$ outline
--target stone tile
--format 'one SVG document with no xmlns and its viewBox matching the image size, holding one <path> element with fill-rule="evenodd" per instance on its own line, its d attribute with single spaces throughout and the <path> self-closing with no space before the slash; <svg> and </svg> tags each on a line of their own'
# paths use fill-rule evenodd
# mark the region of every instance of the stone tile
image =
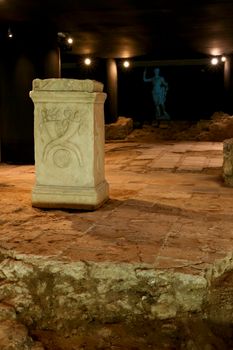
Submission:
<svg viewBox="0 0 233 350">
<path fill-rule="evenodd" d="M 144 166 L 148 164 L 149 162 L 150 161 L 143 159 L 139 159 L 137 156 L 137 158 L 131 161 L 130 162 L 130 166 Z"/>
<path fill-rule="evenodd" d="M 208 167 L 222 167 L 223 165 L 223 161 L 222 157 L 218 159 L 214 158 L 215 159 L 209 159 L 208 163 Z"/>
<path fill-rule="evenodd" d="M 180 172 L 194 172 L 192 173 L 198 172 L 202 172 L 204 168 L 205 167 L 195 166 L 180 166 L 182 167 L 177 167 L 179 168 L 175 171 Z"/>
<path fill-rule="evenodd" d="M 145 264 L 148 264 L 153 265 L 155 260 L 157 256 L 159 251 L 159 247 L 158 246 L 146 245 L 147 246 L 140 245 L 139 249 L 138 247 L 138 262 Z M 136 263 L 137 261 L 136 259 L 135 261 L 132 262 Z"/>
<path fill-rule="evenodd" d="M 120 255 L 118 252 L 111 251 L 111 249 L 106 250 L 90 249 L 86 248 L 82 250 L 81 248 L 79 249 L 75 249 L 77 248 L 69 247 L 63 254 L 57 257 L 60 260 L 72 262 L 75 261 L 87 261 L 98 262 L 115 262 L 128 263 L 132 262 L 139 263 L 140 261 L 137 250 L 135 248 L 134 251 L 130 250 L 131 249 L 122 250 Z"/>
<path fill-rule="evenodd" d="M 154 151 L 149 153 L 147 152 L 142 152 L 144 153 L 140 155 L 135 158 L 135 160 L 142 160 L 149 161 L 154 159 L 160 155 L 161 151 L 152 150 Z"/>
<path fill-rule="evenodd" d="M 23 241 L 31 241 L 33 240 L 42 234 L 43 234 L 43 230 L 42 232 L 41 229 L 35 229 L 32 231 L 31 229 L 29 230 L 22 229 L 21 231 L 17 230 L 17 231 L 6 232 L 5 234 L 0 234 L 0 241 L 9 241 L 19 243 Z"/>
<path fill-rule="evenodd" d="M 178 191 L 174 192 L 176 191 L 171 191 L 169 192 L 159 192 L 161 193 L 157 192 L 156 195 L 156 197 L 162 198 L 173 199 L 179 199 L 183 198 L 184 199 L 191 198 L 192 194 L 190 193 Z"/>
<path fill-rule="evenodd" d="M 30 254 L 44 256 L 56 256 L 59 254 L 72 244 L 73 244 L 73 240 L 74 240 L 72 235 L 69 237 L 65 236 L 61 236 L 57 238 L 56 235 L 48 235 L 44 234 L 31 241 L 16 242 L 12 242 L 16 244 L 14 248 L 14 249 L 17 253 Z"/>
<path fill-rule="evenodd" d="M 150 202 L 143 200 L 136 199 L 130 198 L 126 200 L 125 200 L 123 205 L 132 206 L 136 206 L 138 207 L 138 211 L 141 211 L 142 208 L 149 208 L 153 207 L 154 204 Z"/>
<path fill-rule="evenodd" d="M 159 257 L 169 257 L 175 259 L 190 261 L 191 260 L 193 261 L 206 262 L 206 254 L 202 252 L 198 249 L 194 249 L 190 247 L 182 246 L 181 247 L 177 245 L 178 246 L 173 247 L 169 246 L 164 247 L 159 253 Z"/>
</svg>

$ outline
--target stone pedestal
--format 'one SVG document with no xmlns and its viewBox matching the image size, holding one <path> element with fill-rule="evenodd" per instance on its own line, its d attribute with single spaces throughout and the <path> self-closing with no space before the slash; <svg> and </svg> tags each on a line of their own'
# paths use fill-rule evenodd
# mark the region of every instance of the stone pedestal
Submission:
<svg viewBox="0 0 233 350">
<path fill-rule="evenodd" d="M 226 185 L 233 187 L 233 137 L 232 139 L 228 139 L 223 142 L 223 174 L 224 180 Z"/>
<path fill-rule="evenodd" d="M 29 94 L 34 103 L 34 127 L 36 182 L 32 194 L 32 205 L 36 207 L 49 208 L 60 208 L 95 209 L 102 205 L 108 198 L 108 185 L 105 179 L 104 168 L 104 102 L 107 96 L 103 92 L 103 84 L 90 80 L 58 79 L 34 79 L 33 84 L 33 89 Z"/>
</svg>

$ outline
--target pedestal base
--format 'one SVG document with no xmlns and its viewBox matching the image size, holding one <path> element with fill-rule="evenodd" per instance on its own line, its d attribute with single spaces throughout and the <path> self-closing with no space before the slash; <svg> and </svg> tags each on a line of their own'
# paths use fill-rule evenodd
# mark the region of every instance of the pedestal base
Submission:
<svg viewBox="0 0 233 350">
<path fill-rule="evenodd" d="M 32 192 L 32 206 L 40 208 L 62 208 L 90 210 L 94 210 L 100 207 L 103 203 L 107 201 L 109 197 L 109 188 L 108 184 L 105 180 L 104 182 L 95 187 L 83 187 L 61 186 L 56 186 L 36 185 Z"/>
</svg>

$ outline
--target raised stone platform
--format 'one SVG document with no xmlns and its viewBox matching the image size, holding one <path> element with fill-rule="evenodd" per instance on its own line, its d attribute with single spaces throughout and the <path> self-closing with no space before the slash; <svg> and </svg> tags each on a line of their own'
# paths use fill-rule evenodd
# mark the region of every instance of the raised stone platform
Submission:
<svg viewBox="0 0 233 350">
<path fill-rule="evenodd" d="M 233 299 L 232 295 L 233 281 L 233 239 L 232 226 L 233 204 L 233 189 L 225 186 L 222 177 L 222 143 L 171 142 L 156 144 L 118 142 L 105 145 L 106 178 L 110 185 L 110 200 L 97 211 L 89 212 L 66 210 L 43 210 L 31 207 L 30 194 L 34 179 L 34 166 L 0 165 L 0 220 L 1 225 L 0 238 L 0 274 L 1 278 L 0 302 L 11 308 L 16 321 L 27 327 L 30 337 L 41 342 L 47 350 L 88 349 L 156 350 L 185 349 L 232 349 Z M 22 349 L 33 349 L 27 338 L 28 346 Z"/>
</svg>

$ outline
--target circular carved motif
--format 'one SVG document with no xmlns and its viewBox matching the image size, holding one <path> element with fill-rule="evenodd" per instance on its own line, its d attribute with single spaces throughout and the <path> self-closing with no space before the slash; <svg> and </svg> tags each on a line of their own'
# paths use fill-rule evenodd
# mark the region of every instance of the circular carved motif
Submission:
<svg viewBox="0 0 233 350">
<path fill-rule="evenodd" d="M 53 158 L 54 162 L 56 166 L 60 168 L 64 168 L 68 167 L 71 160 L 71 155 L 69 151 L 65 149 L 59 149 L 54 153 Z"/>
</svg>

